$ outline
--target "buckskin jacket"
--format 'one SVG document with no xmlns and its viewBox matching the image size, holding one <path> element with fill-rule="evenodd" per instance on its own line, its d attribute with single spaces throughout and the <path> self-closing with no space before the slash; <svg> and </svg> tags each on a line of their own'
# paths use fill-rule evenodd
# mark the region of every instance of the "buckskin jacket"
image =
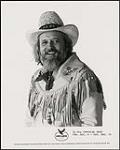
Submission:
<svg viewBox="0 0 120 150">
<path fill-rule="evenodd" d="M 31 83 L 32 83 L 29 95 L 29 100 L 28 105 L 29 111 L 28 122 L 27 122 L 29 126 L 38 126 L 43 125 L 60 126 L 64 127 L 69 126 L 102 126 L 102 117 L 103 109 L 105 106 L 102 88 L 99 79 L 89 67 L 81 61 L 79 59 L 75 52 L 74 54 L 73 52 L 72 56 L 67 59 L 64 64 L 61 65 L 56 76 L 52 89 L 46 91 L 44 88 L 44 84 L 45 84 L 43 80 L 39 81 L 34 80 L 38 77 L 38 75 L 41 70 L 41 69 L 37 70 L 33 76 L 32 79 Z M 50 118 L 51 119 L 47 119 L 48 113 Z"/>
</svg>

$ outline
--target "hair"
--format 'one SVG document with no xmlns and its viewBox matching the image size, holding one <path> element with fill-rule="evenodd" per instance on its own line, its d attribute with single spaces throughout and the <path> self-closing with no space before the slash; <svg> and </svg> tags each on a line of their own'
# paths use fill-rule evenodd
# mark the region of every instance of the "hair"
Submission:
<svg viewBox="0 0 120 150">
<path fill-rule="evenodd" d="M 65 43 L 65 49 L 67 53 L 67 55 L 66 59 L 71 56 L 73 48 L 71 39 L 65 34 L 59 31 L 56 31 L 62 33 L 63 35 L 63 36 Z M 43 65 L 40 59 L 40 54 L 41 56 L 40 52 L 40 48 L 39 39 L 39 35 L 37 38 L 37 42 L 33 49 L 34 59 L 35 57 L 35 63 L 36 61 L 38 66 L 40 64 Z"/>
</svg>

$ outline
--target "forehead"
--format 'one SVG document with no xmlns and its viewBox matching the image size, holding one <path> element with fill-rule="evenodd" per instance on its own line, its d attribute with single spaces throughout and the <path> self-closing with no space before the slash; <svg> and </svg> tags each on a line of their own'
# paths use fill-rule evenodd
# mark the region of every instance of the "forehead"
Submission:
<svg viewBox="0 0 120 150">
<path fill-rule="evenodd" d="M 40 35 L 39 38 L 40 39 L 48 39 L 57 38 L 61 39 L 62 37 L 62 40 L 64 36 L 63 33 L 62 33 L 58 31 L 48 31 L 50 32 L 45 32 Z"/>
</svg>

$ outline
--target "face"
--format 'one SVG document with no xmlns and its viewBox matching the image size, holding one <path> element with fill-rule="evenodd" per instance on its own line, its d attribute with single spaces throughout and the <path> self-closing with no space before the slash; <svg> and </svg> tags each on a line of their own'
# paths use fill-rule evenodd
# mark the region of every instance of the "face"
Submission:
<svg viewBox="0 0 120 150">
<path fill-rule="evenodd" d="M 49 70 L 54 70 L 56 66 L 57 68 L 65 59 L 67 55 L 65 47 L 65 42 L 64 37 L 62 33 L 57 31 L 49 31 L 51 32 L 46 32 L 40 35 L 39 39 L 40 51 L 41 55 L 40 55 L 42 63 L 43 63 L 43 66 L 48 68 L 48 70 L 51 69 Z"/>
</svg>

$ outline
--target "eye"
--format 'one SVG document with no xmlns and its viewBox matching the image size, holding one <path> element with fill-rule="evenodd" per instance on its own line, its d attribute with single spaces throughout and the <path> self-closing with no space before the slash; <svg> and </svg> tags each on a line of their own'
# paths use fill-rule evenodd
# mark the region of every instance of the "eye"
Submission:
<svg viewBox="0 0 120 150">
<path fill-rule="evenodd" d="M 42 43 L 43 47 L 44 46 L 48 43 L 47 40 L 43 40 Z"/>
<path fill-rule="evenodd" d="M 59 40 L 58 39 L 54 39 L 54 44 L 60 43 L 59 42 Z"/>
</svg>

